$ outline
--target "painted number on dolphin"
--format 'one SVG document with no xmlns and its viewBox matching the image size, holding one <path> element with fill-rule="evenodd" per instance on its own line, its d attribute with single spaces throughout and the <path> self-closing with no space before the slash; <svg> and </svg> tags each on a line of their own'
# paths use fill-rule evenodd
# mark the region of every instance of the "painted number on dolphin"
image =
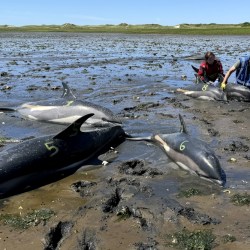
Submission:
<svg viewBox="0 0 250 250">
<path fill-rule="evenodd" d="M 49 156 L 52 157 L 58 153 L 59 151 L 58 147 L 54 146 L 52 141 L 50 142 L 48 142 L 44 144 L 47 149 L 47 150 L 51 151 L 55 151 Z"/>
<path fill-rule="evenodd" d="M 203 84 L 202 91 L 206 91 L 208 87 L 208 84 L 205 84 L 204 86 Z"/>
<path fill-rule="evenodd" d="M 185 143 L 190 142 L 186 140 L 181 143 L 179 148 L 181 152 L 182 151 L 185 150 L 186 146 L 185 147 Z"/>
<path fill-rule="evenodd" d="M 66 105 L 66 106 L 70 106 L 75 102 L 73 101 L 68 101 Z"/>
</svg>

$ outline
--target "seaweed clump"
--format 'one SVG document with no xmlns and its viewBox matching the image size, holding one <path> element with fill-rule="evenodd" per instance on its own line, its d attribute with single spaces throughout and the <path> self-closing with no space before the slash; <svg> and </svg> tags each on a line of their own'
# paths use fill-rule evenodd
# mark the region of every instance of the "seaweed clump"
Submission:
<svg viewBox="0 0 250 250">
<path fill-rule="evenodd" d="M 39 210 L 35 210 L 29 213 L 24 216 L 22 216 L 18 214 L 1 214 L 0 217 L 0 221 L 2 221 L 5 225 L 9 225 L 15 228 L 16 229 L 26 229 L 32 226 L 36 226 L 41 223 L 43 222 L 45 224 L 47 220 L 48 220 L 55 214 L 52 210 L 48 209 L 41 209 Z"/>
<path fill-rule="evenodd" d="M 191 250 L 200 249 L 209 250 L 216 246 L 214 242 L 216 238 L 217 237 L 212 234 L 211 230 L 202 230 L 190 231 L 186 229 L 183 229 L 182 231 L 174 233 L 172 236 L 172 244 L 171 242 L 172 247 L 175 247 L 181 249 Z"/>
<path fill-rule="evenodd" d="M 250 194 L 245 193 L 243 194 L 234 194 L 231 198 L 231 202 L 234 204 L 239 206 L 248 205 L 250 204 Z"/>
<path fill-rule="evenodd" d="M 184 197 L 188 198 L 192 196 L 199 195 L 200 195 L 203 193 L 199 190 L 194 188 L 190 188 L 186 190 L 182 190 L 178 195 L 178 197 Z"/>
</svg>

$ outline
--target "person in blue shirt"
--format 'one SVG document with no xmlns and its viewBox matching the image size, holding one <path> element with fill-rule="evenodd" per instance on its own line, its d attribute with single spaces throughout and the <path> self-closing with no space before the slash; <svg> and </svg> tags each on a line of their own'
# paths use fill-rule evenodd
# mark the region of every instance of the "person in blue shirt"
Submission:
<svg viewBox="0 0 250 250">
<path fill-rule="evenodd" d="M 240 58 L 239 59 L 229 70 L 226 74 L 222 82 L 221 83 L 221 88 L 224 89 L 225 89 L 227 82 L 228 79 L 233 72 L 236 71 L 236 83 L 242 85 L 246 86 L 246 87 L 250 88 L 250 56 L 244 56 Z"/>
</svg>

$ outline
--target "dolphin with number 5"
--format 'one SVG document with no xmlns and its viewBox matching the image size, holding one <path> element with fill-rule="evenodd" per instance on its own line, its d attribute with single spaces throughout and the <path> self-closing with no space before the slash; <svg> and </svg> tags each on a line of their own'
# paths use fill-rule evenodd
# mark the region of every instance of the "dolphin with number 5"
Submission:
<svg viewBox="0 0 250 250">
<path fill-rule="evenodd" d="M 226 176 L 224 171 L 221 167 L 220 163 L 213 150 L 203 141 L 192 136 L 187 133 L 186 126 L 183 119 L 181 115 L 178 115 L 181 123 L 181 131 L 177 133 L 167 134 L 158 134 L 144 138 L 145 140 L 153 143 L 159 146 L 167 155 L 171 159 L 181 168 L 206 180 L 208 180 L 218 184 L 224 186 L 226 182 Z"/>
<path fill-rule="evenodd" d="M 0 197 L 5 197 L 17 191 L 20 192 L 38 187 L 64 177 L 73 173 L 79 168 L 88 160 L 99 152 L 114 144 L 124 141 L 125 133 L 121 126 L 115 125 L 86 132 L 82 132 L 80 128 L 83 123 L 93 116 L 93 114 L 88 114 L 75 121 L 63 131 L 55 135 L 48 135 L 24 141 L 12 147 L 0 151 Z"/>
<path fill-rule="evenodd" d="M 62 98 L 55 99 L 43 100 L 35 102 L 28 102 L 21 105 L 16 108 L 12 108 L 0 107 L 0 111 L 7 111 L 11 112 L 16 111 L 21 114 L 22 117 L 32 120 L 54 123 L 59 124 L 63 124 L 67 125 L 72 123 L 79 118 L 87 114 L 91 113 L 95 114 L 84 125 L 103 126 L 108 125 L 109 122 L 122 124 L 121 119 L 116 116 L 111 110 L 100 105 L 80 100 L 75 97 L 70 89 L 64 81 L 62 84 L 64 89 L 63 93 Z"/>
</svg>

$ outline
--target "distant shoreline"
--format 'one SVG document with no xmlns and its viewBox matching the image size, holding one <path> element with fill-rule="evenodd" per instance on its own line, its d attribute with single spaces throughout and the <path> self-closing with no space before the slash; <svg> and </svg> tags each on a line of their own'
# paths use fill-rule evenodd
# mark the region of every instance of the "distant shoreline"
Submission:
<svg viewBox="0 0 250 250">
<path fill-rule="evenodd" d="M 131 25 L 124 23 L 117 25 L 89 25 L 81 26 L 68 23 L 61 25 L 30 25 L 17 27 L 8 25 L 0 25 L 0 32 L 65 32 L 88 33 L 114 33 L 137 34 L 165 34 L 188 35 L 250 35 L 250 22 L 246 22 L 241 24 L 213 24 L 215 23 L 207 24 L 183 24 L 172 26 L 164 26 L 156 24 L 135 25 Z"/>
</svg>

